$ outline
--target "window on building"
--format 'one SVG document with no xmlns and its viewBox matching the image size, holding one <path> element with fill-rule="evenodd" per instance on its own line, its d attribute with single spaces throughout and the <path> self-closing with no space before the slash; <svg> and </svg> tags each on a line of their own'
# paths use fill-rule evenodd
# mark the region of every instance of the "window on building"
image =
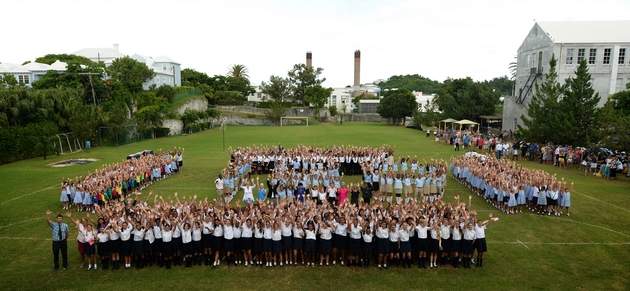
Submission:
<svg viewBox="0 0 630 291">
<path fill-rule="evenodd" d="M 596 60 L 597 49 L 593 48 L 591 48 L 589 52 L 589 56 L 588 63 L 591 64 L 595 64 Z"/>
<path fill-rule="evenodd" d="M 28 84 L 30 83 L 30 79 L 29 75 L 18 75 L 18 82 L 22 84 Z"/>
<path fill-rule="evenodd" d="M 620 48 L 619 51 L 619 55 L 618 64 L 624 64 L 625 62 L 625 60 L 626 48 Z"/>
<path fill-rule="evenodd" d="M 611 48 L 605 48 L 604 51 L 603 64 L 610 64 L 611 50 Z"/>
<path fill-rule="evenodd" d="M 568 48 L 566 54 L 566 64 L 573 64 L 574 57 L 574 53 L 575 53 L 573 48 Z"/>
<path fill-rule="evenodd" d="M 582 61 L 583 59 L 584 61 L 585 55 L 585 49 L 581 48 L 582 49 L 578 49 L 578 55 L 577 59 L 578 63 Z"/>
</svg>

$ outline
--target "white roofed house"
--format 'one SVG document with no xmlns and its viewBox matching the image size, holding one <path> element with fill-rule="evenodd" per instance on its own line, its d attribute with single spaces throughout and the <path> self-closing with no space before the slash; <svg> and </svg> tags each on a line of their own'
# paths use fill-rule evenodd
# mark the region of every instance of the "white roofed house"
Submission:
<svg viewBox="0 0 630 291">
<path fill-rule="evenodd" d="M 543 79 L 544 74 L 548 72 L 550 60 L 553 54 L 557 61 L 558 81 L 563 84 L 568 77 L 573 76 L 580 60 L 586 60 L 592 79 L 592 86 L 601 98 L 599 106 L 604 106 L 609 96 L 623 89 L 630 80 L 630 21 L 568 21 L 566 22 L 541 22 L 535 23 L 518 49 L 514 96 L 506 97 L 503 103 L 503 131 L 516 130 L 518 125 L 523 126 L 521 116 L 525 115 L 534 93 L 536 83 Z"/>
<path fill-rule="evenodd" d="M 38 80 L 49 71 L 65 72 L 67 68 L 67 64 L 58 60 L 50 65 L 42 63 L 33 62 L 29 62 L 23 65 L 19 65 L 7 63 L 0 63 L 0 75 L 13 75 L 18 82 L 19 83 L 30 87 L 34 82 Z"/>
<path fill-rule="evenodd" d="M 146 90 L 153 86 L 158 87 L 163 85 L 167 85 L 175 87 L 181 86 L 181 68 L 180 64 L 167 57 L 162 56 L 154 58 L 135 54 L 130 57 L 145 64 L 156 73 L 154 77 L 143 84 L 143 88 Z M 124 54 L 120 53 L 118 44 L 114 44 L 111 48 L 88 48 L 77 51 L 75 54 L 89 59 L 96 62 L 102 62 L 107 66 L 111 65 L 114 60 L 125 56 Z"/>
<path fill-rule="evenodd" d="M 326 105 L 327 108 L 333 106 L 335 106 L 338 112 L 348 113 L 352 112 L 354 106 L 352 102 L 352 98 L 353 88 L 349 87 L 345 88 L 334 88 L 327 100 Z"/>
</svg>

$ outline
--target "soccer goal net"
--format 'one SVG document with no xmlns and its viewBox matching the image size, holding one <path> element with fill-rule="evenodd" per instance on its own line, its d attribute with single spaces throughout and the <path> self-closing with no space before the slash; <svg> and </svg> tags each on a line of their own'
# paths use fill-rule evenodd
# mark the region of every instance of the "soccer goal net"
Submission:
<svg viewBox="0 0 630 291">
<path fill-rule="evenodd" d="M 54 141 L 55 145 L 58 149 L 59 153 L 62 154 L 70 153 L 82 150 L 82 146 L 78 139 L 71 133 L 64 133 L 60 134 L 57 134 Z"/>
<path fill-rule="evenodd" d="M 285 116 L 280 118 L 280 126 L 292 125 L 296 125 L 305 124 L 307 127 L 309 124 L 309 117 L 286 116 Z"/>
</svg>

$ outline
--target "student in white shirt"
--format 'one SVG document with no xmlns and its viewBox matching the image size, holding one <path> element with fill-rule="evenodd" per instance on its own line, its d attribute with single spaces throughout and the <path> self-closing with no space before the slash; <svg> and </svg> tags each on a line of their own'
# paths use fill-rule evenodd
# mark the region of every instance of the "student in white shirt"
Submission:
<svg viewBox="0 0 630 291">
<path fill-rule="evenodd" d="M 192 263 L 195 264 L 200 265 L 202 256 L 201 255 L 203 250 L 202 245 L 202 226 L 200 222 L 198 221 L 194 221 L 192 228 L 192 248 L 193 252 Z"/>
<path fill-rule="evenodd" d="M 204 265 L 210 265 L 211 258 L 212 254 L 211 249 L 212 251 L 212 233 L 214 228 L 211 216 L 206 214 L 203 220 L 202 225 L 202 241 L 204 261 Z"/>
<path fill-rule="evenodd" d="M 186 222 L 181 222 L 178 226 L 181 232 L 181 237 L 183 249 L 183 262 L 186 267 L 192 267 L 192 256 L 193 252 L 192 237 L 192 230 L 191 226 L 189 222 L 185 221 Z"/>
<path fill-rule="evenodd" d="M 292 226 L 292 232 L 293 236 L 292 241 L 293 263 L 295 266 L 298 262 L 300 259 L 303 266 L 305 264 L 304 251 L 304 230 L 301 222 L 303 221 L 301 217 L 297 217 L 295 221 Z"/>
<path fill-rule="evenodd" d="M 400 227 L 399 231 L 400 251 L 402 256 L 401 260 L 404 267 L 409 268 L 411 267 L 412 259 L 412 251 L 410 237 L 413 232 L 413 226 L 405 220 Z"/>
<path fill-rule="evenodd" d="M 304 232 L 305 234 L 304 249 L 306 257 L 307 266 L 315 266 L 316 256 L 315 254 L 317 230 L 315 223 L 310 219 L 306 224 Z"/>
<path fill-rule="evenodd" d="M 334 231 L 333 238 L 333 246 L 332 251 L 333 265 L 335 265 L 338 258 L 340 260 L 340 264 L 344 265 L 344 261 L 346 253 L 347 245 L 348 245 L 347 238 L 347 223 L 345 217 L 342 216 L 338 218 L 339 222 L 337 220 L 333 220 Z"/>
<path fill-rule="evenodd" d="M 170 224 L 162 224 L 161 228 L 162 238 L 162 252 L 164 263 L 167 269 L 171 268 L 172 261 L 173 245 L 173 232 L 172 228 Z"/>
<path fill-rule="evenodd" d="M 387 262 L 389 251 L 389 231 L 387 227 L 387 224 L 385 220 L 381 220 L 376 230 L 377 243 L 378 265 L 379 269 L 382 267 L 387 268 Z"/>
<path fill-rule="evenodd" d="M 464 268 L 470 268 L 471 260 L 474 249 L 474 244 L 476 233 L 473 227 L 473 223 L 468 223 L 463 230 L 463 239 L 462 243 L 463 259 L 463 264 Z"/>
<path fill-rule="evenodd" d="M 244 264 L 246 266 L 250 265 L 254 265 L 252 254 L 253 240 L 253 228 L 251 219 L 247 218 L 241 226 L 241 248 L 243 252 Z"/>
<path fill-rule="evenodd" d="M 256 265 L 262 266 L 264 259 L 265 254 L 264 253 L 263 248 L 264 240 L 264 236 L 263 232 L 264 226 L 263 222 L 260 220 L 258 220 L 255 225 L 254 228 L 254 243 L 252 255 L 253 255 Z"/>
<path fill-rule="evenodd" d="M 97 234 L 97 242 L 98 240 L 97 249 L 98 255 L 101 261 L 101 265 L 103 269 L 108 269 L 109 262 L 110 258 L 109 241 L 109 235 L 106 228 L 102 228 Z M 96 263 L 93 268 L 96 269 Z"/>
<path fill-rule="evenodd" d="M 352 222 L 349 226 L 349 244 L 348 242 L 350 253 L 348 257 L 349 260 L 348 265 L 351 266 L 358 265 L 360 256 L 361 256 L 362 228 L 358 221 L 358 218 L 355 217 Z"/>
<path fill-rule="evenodd" d="M 333 226 L 331 222 L 327 221 L 323 221 L 320 226 L 319 231 L 319 240 L 320 262 L 320 267 L 325 263 L 327 267 L 329 265 L 330 255 L 332 244 L 332 238 Z"/>
<path fill-rule="evenodd" d="M 426 225 L 426 221 L 423 219 L 421 219 L 420 223 L 417 224 L 415 228 L 418 242 L 419 256 L 418 265 L 423 268 L 427 268 L 427 256 L 429 249 L 428 232 L 431 228 Z"/>
<path fill-rule="evenodd" d="M 272 254 L 273 266 L 277 266 L 278 264 L 283 267 L 282 239 L 282 234 L 281 230 L 279 221 L 274 221 L 272 225 Z"/>
<path fill-rule="evenodd" d="M 365 221 L 361 229 L 362 242 L 361 246 L 362 250 L 361 261 L 363 267 L 369 267 L 370 261 L 373 256 L 373 238 L 374 232 L 373 228 L 369 222 Z"/>
<path fill-rule="evenodd" d="M 119 229 L 121 241 L 121 254 L 123 257 L 123 261 L 126 269 L 127 268 L 131 267 L 132 258 L 131 254 L 132 246 L 131 233 L 133 229 L 132 225 L 128 222 L 124 221 Z"/>
<path fill-rule="evenodd" d="M 138 268 L 143 268 L 144 264 L 144 235 L 146 230 L 145 226 L 137 222 L 132 232 L 133 242 L 133 257 L 134 265 Z"/>
</svg>

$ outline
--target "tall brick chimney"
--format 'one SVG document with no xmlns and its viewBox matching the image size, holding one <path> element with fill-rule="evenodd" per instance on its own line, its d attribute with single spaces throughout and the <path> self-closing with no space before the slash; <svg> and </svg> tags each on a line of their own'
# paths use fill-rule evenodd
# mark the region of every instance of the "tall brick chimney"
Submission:
<svg viewBox="0 0 630 291">
<path fill-rule="evenodd" d="M 360 50 L 356 50 L 354 53 L 354 81 L 353 85 L 357 87 L 360 86 L 360 61 L 361 55 Z"/>
<path fill-rule="evenodd" d="M 306 66 L 308 67 L 312 67 L 312 54 L 309 50 L 307 53 L 306 51 Z"/>
</svg>

